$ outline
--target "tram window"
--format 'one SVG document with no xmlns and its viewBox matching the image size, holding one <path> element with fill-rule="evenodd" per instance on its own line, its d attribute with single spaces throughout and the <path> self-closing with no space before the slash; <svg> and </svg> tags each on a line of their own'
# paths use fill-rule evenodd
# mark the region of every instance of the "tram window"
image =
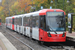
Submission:
<svg viewBox="0 0 75 50">
<path fill-rule="evenodd" d="M 24 17 L 23 20 L 23 26 L 25 26 L 26 21 L 26 17 Z"/>
<path fill-rule="evenodd" d="M 20 16 L 19 20 L 19 24 L 21 27 L 22 23 L 22 18 Z"/>
<path fill-rule="evenodd" d="M 44 29 L 46 29 L 46 19 L 44 15 Z"/>
<path fill-rule="evenodd" d="M 17 17 L 16 19 L 16 26 L 17 24 Z"/>
<path fill-rule="evenodd" d="M 35 27 L 36 25 L 36 19 L 34 15 L 32 18 L 32 27 Z"/>
<path fill-rule="evenodd" d="M 16 21 L 17 21 L 15 17 L 15 24 L 16 26 Z"/>
<path fill-rule="evenodd" d="M 36 16 L 36 27 L 40 26 L 39 25 L 39 16 Z"/>
<path fill-rule="evenodd" d="M 22 16 L 21 18 L 21 26 L 22 24 Z"/>
<path fill-rule="evenodd" d="M 19 18 L 17 18 L 17 25 L 19 25 Z"/>
<path fill-rule="evenodd" d="M 21 27 L 21 17 L 19 17 L 19 24 Z"/>
<path fill-rule="evenodd" d="M 40 16 L 40 28 L 45 30 L 46 28 L 46 21 L 45 16 Z"/>
<path fill-rule="evenodd" d="M 18 17 L 17 19 L 17 26 L 18 24 Z"/>
<path fill-rule="evenodd" d="M 33 16 L 32 19 L 32 27 L 38 27 L 39 25 L 39 16 Z M 31 23 L 31 22 L 30 21 L 30 23 Z"/>
<path fill-rule="evenodd" d="M 9 20 L 9 25 L 10 23 L 10 18 Z"/>
<path fill-rule="evenodd" d="M 18 18 L 18 25 L 20 25 L 20 18 Z"/>
<path fill-rule="evenodd" d="M 14 25 L 15 23 L 15 17 L 14 19 Z"/>
<path fill-rule="evenodd" d="M 9 20 L 9 25 L 10 23 L 10 18 Z"/>
<path fill-rule="evenodd" d="M 16 17 L 15 19 L 15 26 L 16 24 Z"/>
<path fill-rule="evenodd" d="M 19 18 L 17 18 L 17 26 L 19 22 Z"/>
<path fill-rule="evenodd" d="M 30 27 L 32 27 L 32 15 L 30 18 Z"/>
<path fill-rule="evenodd" d="M 23 25 L 25 26 L 29 26 L 28 23 L 28 17 L 24 17 L 23 20 Z"/>
<path fill-rule="evenodd" d="M 12 23 L 12 20 L 11 22 L 12 19 L 10 19 L 10 23 Z"/>
<path fill-rule="evenodd" d="M 11 24 L 11 20 L 10 18 L 10 22 Z"/>
<path fill-rule="evenodd" d="M 29 27 L 30 25 L 30 18 L 29 16 L 27 21 L 29 21 L 27 23 Z"/>
<path fill-rule="evenodd" d="M 29 17 L 26 17 L 25 24 L 27 26 L 29 26 Z"/>
<path fill-rule="evenodd" d="M 10 18 L 10 22 L 11 24 L 11 20 Z"/>
<path fill-rule="evenodd" d="M 19 26 L 21 21 L 19 17 L 19 19 Z"/>
<path fill-rule="evenodd" d="M 11 23 L 11 19 L 9 19 L 9 23 Z"/>
<path fill-rule="evenodd" d="M 17 26 L 18 24 L 18 17 L 17 19 Z"/>
<path fill-rule="evenodd" d="M 44 17 L 40 17 L 40 28 L 43 28 L 43 21 Z"/>
<path fill-rule="evenodd" d="M 12 24 L 14 24 L 14 19 L 12 19 Z"/>
<path fill-rule="evenodd" d="M 9 18 L 8 20 L 8 25 L 9 23 Z"/>
<path fill-rule="evenodd" d="M 27 17 L 25 17 L 25 26 L 27 26 Z"/>
</svg>

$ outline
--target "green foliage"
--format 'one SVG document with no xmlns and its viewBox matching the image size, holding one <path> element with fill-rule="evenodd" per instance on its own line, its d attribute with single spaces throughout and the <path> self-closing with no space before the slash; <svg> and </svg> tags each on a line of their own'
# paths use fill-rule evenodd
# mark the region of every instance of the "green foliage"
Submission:
<svg viewBox="0 0 75 50">
<path fill-rule="evenodd" d="M 75 0 L 70 0 L 70 2 L 69 3 L 67 3 L 67 0 L 53 0 L 53 3 L 51 3 L 51 0 L 2 0 L 2 3 L 0 3 L 0 17 L 2 19 L 2 22 L 5 22 L 5 18 L 9 16 L 12 16 L 12 15 L 24 14 L 24 13 L 28 13 L 29 11 L 35 11 L 33 9 L 32 10 L 30 6 L 27 5 L 34 4 L 34 5 L 30 5 L 37 8 L 35 10 L 37 11 L 37 10 L 40 10 L 42 5 L 45 10 L 45 8 L 48 8 L 49 10 L 50 6 L 52 6 L 53 9 L 61 9 L 65 11 L 67 16 L 68 13 L 75 13 Z M 75 28 L 75 24 L 73 24 L 73 28 Z M 75 18 L 72 19 L 75 21 Z M 35 6 L 35 5 L 37 5 Z M 66 23 L 67 24 L 67 22 Z M 26 7 L 26 8 L 25 7 Z M 73 23 L 74 23 L 74 22 Z M 67 27 L 67 26 L 66 27 Z M 67 29 L 68 30 L 68 29 Z M 74 29 L 73 30 L 74 30 Z"/>
</svg>

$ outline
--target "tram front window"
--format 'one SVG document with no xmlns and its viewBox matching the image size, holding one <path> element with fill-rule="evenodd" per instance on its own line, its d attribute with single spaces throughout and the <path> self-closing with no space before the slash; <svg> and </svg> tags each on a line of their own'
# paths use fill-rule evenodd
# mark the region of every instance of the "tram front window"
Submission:
<svg viewBox="0 0 75 50">
<path fill-rule="evenodd" d="M 65 18 L 64 20 L 65 16 L 64 18 L 64 13 L 62 12 L 47 12 L 46 23 L 47 21 L 47 31 L 65 31 Z"/>
</svg>

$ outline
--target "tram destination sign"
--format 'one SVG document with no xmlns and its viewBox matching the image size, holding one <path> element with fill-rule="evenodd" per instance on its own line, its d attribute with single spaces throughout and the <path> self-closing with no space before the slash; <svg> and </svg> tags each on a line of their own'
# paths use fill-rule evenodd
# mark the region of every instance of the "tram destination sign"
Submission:
<svg viewBox="0 0 75 50">
<path fill-rule="evenodd" d="M 63 16 L 63 12 L 47 12 L 47 16 Z"/>
</svg>

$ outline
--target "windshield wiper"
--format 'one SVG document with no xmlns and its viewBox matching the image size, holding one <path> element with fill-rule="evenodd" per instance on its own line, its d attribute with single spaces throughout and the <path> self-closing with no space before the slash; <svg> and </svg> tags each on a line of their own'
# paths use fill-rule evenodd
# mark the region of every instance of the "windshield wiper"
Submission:
<svg viewBox="0 0 75 50">
<path fill-rule="evenodd" d="M 58 33 L 54 30 L 52 29 L 54 28 L 49 27 L 55 32 L 56 35 Z"/>
</svg>

